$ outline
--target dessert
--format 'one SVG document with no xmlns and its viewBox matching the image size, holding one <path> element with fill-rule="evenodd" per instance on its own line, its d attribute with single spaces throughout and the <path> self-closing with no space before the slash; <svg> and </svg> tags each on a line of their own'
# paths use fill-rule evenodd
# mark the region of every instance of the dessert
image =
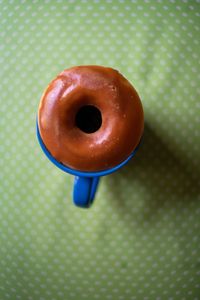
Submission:
<svg viewBox="0 0 200 300">
<path fill-rule="evenodd" d="M 143 132 L 144 120 L 142 105 L 139 97 L 136 91 L 130 83 L 117 71 L 111 68 L 100 66 L 90 65 L 92 66 L 79 66 L 64 70 L 49 84 L 41 99 L 38 112 L 38 125 L 40 134 L 43 142 L 50 154 L 58 161 L 64 165 L 76 170 L 88 172 L 96 172 L 114 167 L 126 159 L 138 145 Z"/>
</svg>

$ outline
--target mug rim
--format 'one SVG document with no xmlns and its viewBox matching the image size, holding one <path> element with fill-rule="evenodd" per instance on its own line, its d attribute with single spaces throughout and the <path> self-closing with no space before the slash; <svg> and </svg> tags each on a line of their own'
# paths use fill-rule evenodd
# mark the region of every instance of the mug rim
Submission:
<svg viewBox="0 0 200 300">
<path fill-rule="evenodd" d="M 141 139 L 139 143 L 130 155 L 123 161 L 119 164 L 112 168 L 106 169 L 99 171 L 95 172 L 91 172 L 76 170 L 72 168 L 66 166 L 56 160 L 50 153 L 43 142 L 39 130 L 39 128 L 37 120 L 36 121 L 36 133 L 40 146 L 44 153 L 51 162 L 60 169 L 65 172 L 75 176 L 88 177 L 95 177 L 104 176 L 112 173 L 116 171 L 122 167 L 126 164 L 127 164 L 130 159 L 134 156 L 138 149 L 140 145 L 141 141 Z"/>
</svg>

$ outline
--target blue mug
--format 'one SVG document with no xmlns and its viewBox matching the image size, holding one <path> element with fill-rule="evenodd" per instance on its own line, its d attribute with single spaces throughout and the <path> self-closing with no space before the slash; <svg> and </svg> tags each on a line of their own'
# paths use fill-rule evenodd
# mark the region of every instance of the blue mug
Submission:
<svg viewBox="0 0 200 300">
<path fill-rule="evenodd" d="M 87 208 L 90 207 L 94 200 L 100 177 L 103 176 L 110 174 L 116 171 L 122 167 L 134 156 L 136 152 L 139 147 L 139 144 L 129 156 L 129 157 L 119 164 L 112 168 L 106 169 L 102 171 L 96 172 L 84 172 L 70 168 L 57 161 L 50 153 L 47 149 L 42 140 L 39 130 L 37 120 L 36 122 L 36 127 L 37 137 L 40 145 L 43 151 L 47 157 L 52 163 L 65 172 L 71 174 L 75 176 L 73 191 L 73 198 L 74 204 L 78 206 L 83 208 Z"/>
</svg>

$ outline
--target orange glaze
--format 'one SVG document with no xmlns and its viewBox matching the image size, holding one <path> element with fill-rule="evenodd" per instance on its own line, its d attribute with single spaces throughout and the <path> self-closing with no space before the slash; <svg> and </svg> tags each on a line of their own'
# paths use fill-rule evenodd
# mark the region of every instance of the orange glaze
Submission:
<svg viewBox="0 0 200 300">
<path fill-rule="evenodd" d="M 120 163 L 128 157 L 138 144 L 141 138 L 143 132 L 144 120 L 142 105 L 139 96 L 131 84 L 117 71 L 111 68 L 99 66 L 77 66 L 63 71 L 49 84 L 42 97 L 40 102 L 38 114 L 38 122 L 40 134 L 45 145 L 48 150 L 54 158 L 63 164 L 74 169 L 82 171 L 98 171 L 113 167 Z M 96 107 L 100 111 L 102 120 L 100 128 L 96 131 L 92 133 L 86 133 L 77 126 L 76 121 L 76 116 L 81 107 L 91 105 Z"/>
</svg>

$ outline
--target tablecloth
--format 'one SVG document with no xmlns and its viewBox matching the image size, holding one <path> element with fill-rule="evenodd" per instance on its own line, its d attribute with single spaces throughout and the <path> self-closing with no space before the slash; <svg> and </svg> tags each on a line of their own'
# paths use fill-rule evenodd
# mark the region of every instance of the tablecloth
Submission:
<svg viewBox="0 0 200 300">
<path fill-rule="evenodd" d="M 0 2 L 1 44 L 0 67 L 1 79 L 0 157 L 1 171 L 0 196 L 0 299 L 47 300 L 78 300 L 191 299 L 200 299 L 200 207 L 199 186 L 200 164 L 199 112 L 200 46 L 200 1 L 179 0 L 129 0 L 71 0 L 67 1 L 61 0 L 5 0 Z M 81 209 L 74 206 L 71 199 L 73 177 L 62 172 L 48 161 L 38 145 L 35 132 L 35 120 L 40 97 L 47 84 L 61 71 L 72 66 L 89 64 L 109 66 L 118 70 L 134 85 L 142 100 L 145 116 L 145 130 L 142 144 L 137 154 L 128 165 L 116 173 L 102 178 L 94 204 L 90 209 Z"/>
</svg>

